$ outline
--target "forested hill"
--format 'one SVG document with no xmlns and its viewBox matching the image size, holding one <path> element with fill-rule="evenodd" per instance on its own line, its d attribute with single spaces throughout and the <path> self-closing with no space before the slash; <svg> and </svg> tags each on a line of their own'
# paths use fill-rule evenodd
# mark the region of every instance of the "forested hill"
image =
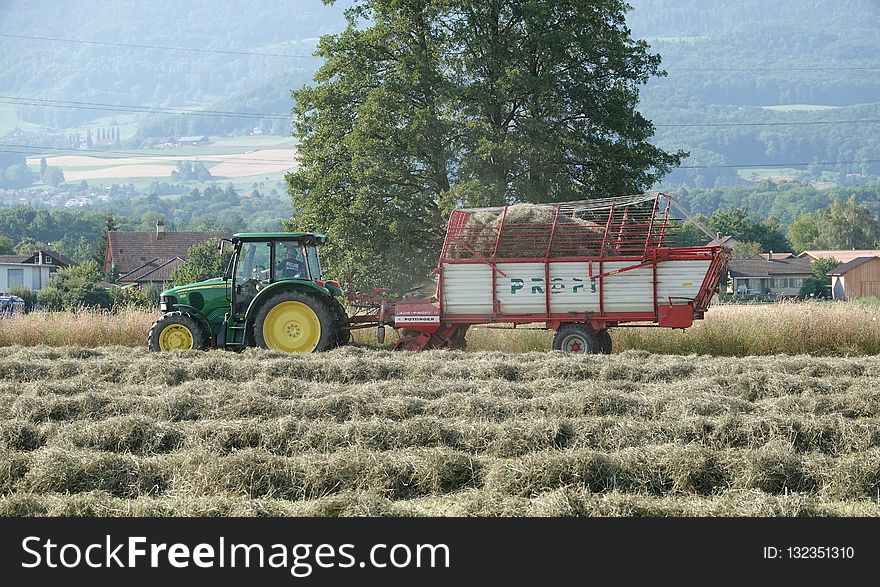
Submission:
<svg viewBox="0 0 880 587">
<path fill-rule="evenodd" d="M 318 63 L 311 54 L 320 35 L 341 30 L 343 22 L 342 10 L 348 1 L 327 8 L 320 0 L 223 1 L 199 0 L 178 1 L 91 0 L 87 2 L 33 2 L 26 0 L 4 0 L 0 5 L 0 36 L 0 46 L 0 94 L 19 97 L 99 103 L 180 107 L 207 106 L 232 96 L 245 95 L 279 77 L 291 82 L 309 80 Z M 102 112 L 93 109 L 20 106 L 20 117 L 27 121 L 62 128 L 85 122 Z M 289 87 L 283 96 L 285 113 L 290 110 Z M 72 43 L 44 38 L 83 40 L 101 44 Z M 198 49 L 203 51 L 179 51 L 145 46 Z M 251 100 L 261 107 L 279 105 L 275 104 Z M 114 45 L 114 43 L 143 45 L 139 48 Z M 264 57 L 240 53 L 273 53 Z"/>
<path fill-rule="evenodd" d="M 626 17 L 635 37 L 646 39 L 661 56 L 669 76 L 652 80 L 643 90 L 640 110 L 658 126 L 655 141 L 666 149 L 690 151 L 691 155 L 662 187 L 715 187 L 771 178 L 795 178 L 821 185 L 863 183 L 880 179 L 880 42 L 880 3 L 875 0 L 737 0 L 628 0 L 634 9 Z M 85 3 L 39 2 L 4 0 L 0 4 L 0 36 L 0 51 L 0 96 L 43 100 L 25 106 L 22 100 L 0 98 L 0 130 L 10 118 L 60 132 L 107 114 L 90 103 L 195 108 L 252 113 L 288 113 L 291 107 L 290 90 L 309 81 L 320 62 L 310 55 L 320 35 L 342 31 L 348 1 L 324 5 L 321 0 L 207 1 L 173 1 L 95 0 Z M 266 121 L 222 116 L 174 116 L 136 113 L 139 137 L 229 133 L 257 126 L 277 134 L 288 134 L 291 127 L 278 116 Z M 83 103 L 73 108 L 61 108 L 44 100 L 70 100 Z M 85 40 L 103 44 L 72 43 L 44 38 Z M 177 51 L 147 46 L 201 49 L 205 51 Z"/>
<path fill-rule="evenodd" d="M 693 156 L 670 178 L 671 182 L 708 187 L 740 182 L 751 172 L 739 166 L 773 166 L 783 169 L 777 174 L 838 183 L 865 181 L 880 174 L 880 144 L 876 139 L 880 118 L 880 3 L 873 0 L 765 1 L 687 0 L 631 0 L 634 9 L 627 18 L 635 36 L 648 40 L 653 50 L 661 54 L 669 77 L 653 80 L 643 92 L 641 111 L 657 124 L 657 142 L 664 146 L 688 149 Z M 785 164 L 819 162 L 811 167 Z M 710 166 L 716 167 L 687 170 L 688 166 Z"/>
</svg>

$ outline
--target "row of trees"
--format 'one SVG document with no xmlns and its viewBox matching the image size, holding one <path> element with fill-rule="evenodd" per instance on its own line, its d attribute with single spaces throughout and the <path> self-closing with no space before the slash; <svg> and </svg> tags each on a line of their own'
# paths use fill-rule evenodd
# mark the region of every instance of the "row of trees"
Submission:
<svg viewBox="0 0 880 587">
<path fill-rule="evenodd" d="M 740 244 L 733 249 L 736 258 L 749 258 L 768 251 L 800 253 L 805 250 L 830 249 L 872 249 L 880 246 L 880 221 L 877 214 L 863 204 L 859 204 L 853 196 L 846 200 L 834 199 L 827 208 L 799 216 L 787 227 L 783 226 L 775 216 L 762 221 L 755 220 L 744 207 L 730 208 L 726 210 L 718 210 L 709 216 L 698 214 L 686 222 L 674 238 L 675 242 L 683 246 L 696 246 L 705 244 L 709 237 L 706 232 L 714 235 L 733 236 Z"/>
</svg>

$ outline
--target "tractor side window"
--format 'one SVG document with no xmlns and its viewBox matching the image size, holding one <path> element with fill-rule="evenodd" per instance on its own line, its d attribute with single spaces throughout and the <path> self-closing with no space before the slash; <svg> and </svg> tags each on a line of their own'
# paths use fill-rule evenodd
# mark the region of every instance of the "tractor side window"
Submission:
<svg viewBox="0 0 880 587">
<path fill-rule="evenodd" d="M 266 283 L 269 279 L 270 257 L 270 249 L 267 243 L 248 243 L 243 245 L 239 257 L 236 269 L 236 283 L 241 284 L 247 281 L 253 281 L 262 283 Z"/>
<path fill-rule="evenodd" d="M 317 247 L 313 245 L 305 246 L 306 257 L 310 275 L 312 280 L 318 279 L 322 279 L 322 274 Z"/>
<path fill-rule="evenodd" d="M 275 273 L 274 280 L 295 279 L 308 279 L 308 271 L 301 243 L 297 241 L 280 241 L 275 243 L 276 248 L 275 253 Z"/>
</svg>

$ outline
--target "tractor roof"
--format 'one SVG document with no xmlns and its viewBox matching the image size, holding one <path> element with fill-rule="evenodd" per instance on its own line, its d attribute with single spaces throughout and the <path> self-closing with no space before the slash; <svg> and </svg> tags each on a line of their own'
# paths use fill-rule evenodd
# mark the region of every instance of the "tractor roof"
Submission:
<svg viewBox="0 0 880 587">
<path fill-rule="evenodd" d="M 263 233 L 237 233 L 233 235 L 233 239 L 244 241 L 288 240 L 294 240 L 303 241 L 308 243 L 323 244 L 327 243 L 327 235 L 319 233 L 289 232 L 267 232 Z"/>
</svg>

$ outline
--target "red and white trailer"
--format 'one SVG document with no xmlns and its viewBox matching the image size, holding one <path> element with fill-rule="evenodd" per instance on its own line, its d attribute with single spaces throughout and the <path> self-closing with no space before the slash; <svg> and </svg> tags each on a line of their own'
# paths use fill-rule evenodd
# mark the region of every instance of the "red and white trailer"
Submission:
<svg viewBox="0 0 880 587">
<path fill-rule="evenodd" d="M 518 205 L 495 208 L 459 209 L 452 212 L 436 272 L 437 292 L 428 298 L 391 300 L 350 295 L 353 304 L 371 308 L 368 314 L 351 316 L 352 328 L 378 325 L 382 341 L 386 324 L 404 332 L 395 349 L 414 350 L 463 347 L 465 331 L 472 325 L 499 323 L 515 325 L 540 324 L 557 332 L 552 348 L 571 352 L 608 353 L 612 350 L 608 328 L 628 326 L 690 327 L 695 319 L 702 319 L 717 288 L 730 252 L 720 247 L 674 247 L 673 239 L 680 220 L 669 215 L 674 200 L 663 192 L 628 197 L 541 205 Z"/>
</svg>

